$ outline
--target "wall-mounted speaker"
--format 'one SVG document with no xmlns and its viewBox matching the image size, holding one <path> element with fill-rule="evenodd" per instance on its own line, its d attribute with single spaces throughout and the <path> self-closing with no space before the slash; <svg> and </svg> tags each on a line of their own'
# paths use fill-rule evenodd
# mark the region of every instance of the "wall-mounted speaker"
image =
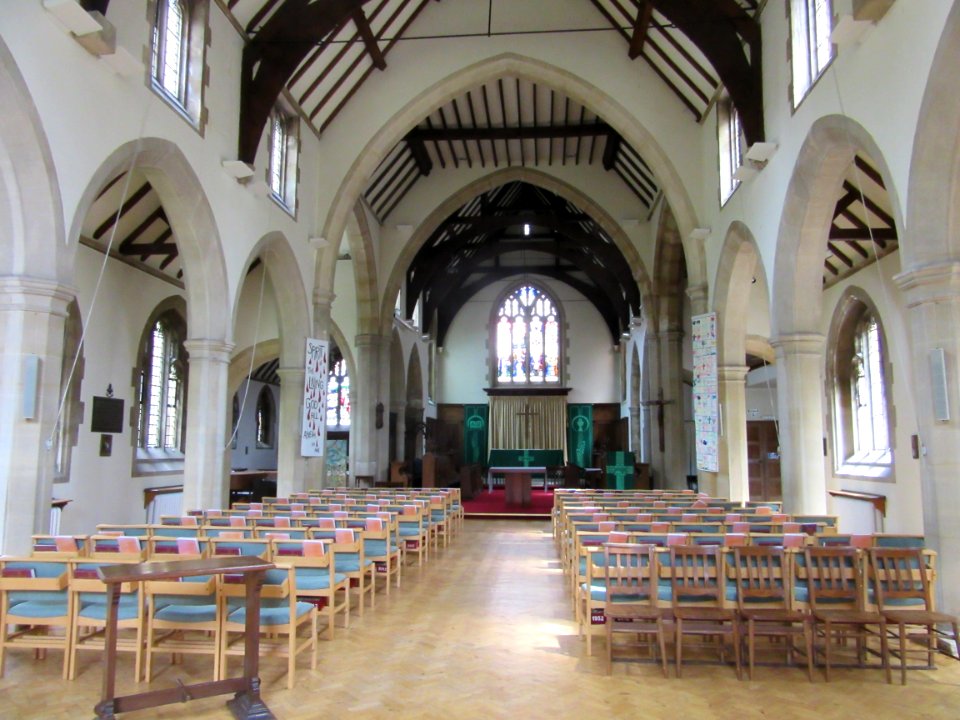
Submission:
<svg viewBox="0 0 960 720">
<path fill-rule="evenodd" d="M 23 380 L 22 413 L 23 418 L 27 420 L 32 420 L 36 419 L 37 413 L 39 380 L 40 372 L 40 357 L 36 355 L 25 355 L 23 358 Z"/>
<path fill-rule="evenodd" d="M 943 348 L 933 348 L 929 354 L 929 360 L 934 419 L 941 422 L 946 422 L 950 420 L 950 408 L 947 384 L 946 361 L 945 353 Z"/>
</svg>

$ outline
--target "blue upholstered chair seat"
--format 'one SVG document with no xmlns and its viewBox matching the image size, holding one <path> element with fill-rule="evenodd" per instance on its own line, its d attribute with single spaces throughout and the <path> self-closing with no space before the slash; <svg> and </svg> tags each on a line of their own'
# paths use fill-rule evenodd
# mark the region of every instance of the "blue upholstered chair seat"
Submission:
<svg viewBox="0 0 960 720">
<path fill-rule="evenodd" d="M 329 570 L 325 569 L 313 569 L 297 568 L 296 575 L 296 588 L 298 591 L 321 590 L 330 588 L 330 579 Z M 335 573 L 334 578 L 336 583 L 343 583 L 348 577 L 341 573 Z"/>
<path fill-rule="evenodd" d="M 399 535 L 403 537 L 417 537 L 421 535 L 421 531 L 419 527 L 408 527 L 401 524 L 399 527 Z"/>
<path fill-rule="evenodd" d="M 387 555 L 387 541 L 378 539 L 364 540 L 364 553 L 365 557 L 383 557 Z M 390 549 L 391 554 L 398 552 L 398 546 L 391 544 Z"/>
<path fill-rule="evenodd" d="M 260 626 L 275 626 L 288 624 L 290 620 L 289 606 L 285 599 L 282 605 L 274 606 L 266 605 L 260 609 Z M 238 623 L 242 624 L 246 622 L 246 607 L 240 607 L 229 614 L 228 621 L 232 623 Z M 296 619 L 301 618 L 315 607 L 311 603 L 303 602 L 297 602 L 295 606 Z"/>
<path fill-rule="evenodd" d="M 204 623 L 216 621 L 217 615 L 217 605 L 208 603 L 204 604 L 197 604 L 179 603 L 167 605 L 160 609 L 155 611 L 154 616 L 156 620 L 177 623 Z"/>
<path fill-rule="evenodd" d="M 53 618 L 67 616 L 68 608 L 68 602 L 65 594 L 51 593 L 49 595 L 61 595 L 59 600 L 51 598 L 29 599 L 18 602 L 10 608 L 9 614 L 17 617 L 42 618 Z"/>
<path fill-rule="evenodd" d="M 346 573 L 358 572 L 360 569 L 359 558 L 359 554 L 355 553 L 338 553 L 336 557 L 336 568 Z M 373 564 L 371 560 L 364 558 L 364 568 L 368 567 Z"/>
<path fill-rule="evenodd" d="M 81 595 L 81 606 L 79 610 L 79 617 L 89 620 L 105 621 L 108 607 L 105 596 L 100 596 L 93 599 L 86 599 Z M 117 617 L 119 621 L 136 619 L 138 616 L 140 599 L 138 595 L 122 595 L 119 600 Z"/>
<path fill-rule="evenodd" d="M 33 602 L 47 604 L 54 604 L 67 603 L 67 590 L 59 591 L 52 590 L 50 591 L 12 591 L 8 593 L 9 607 L 27 602 Z"/>
<path fill-rule="evenodd" d="M 620 593 L 615 593 L 612 598 L 613 602 L 648 602 L 648 595 L 644 594 Z M 590 590 L 590 597 L 592 601 L 604 602 L 606 599 L 606 586 L 593 584 Z M 580 585 L 582 590 L 586 590 L 586 582 Z"/>
</svg>

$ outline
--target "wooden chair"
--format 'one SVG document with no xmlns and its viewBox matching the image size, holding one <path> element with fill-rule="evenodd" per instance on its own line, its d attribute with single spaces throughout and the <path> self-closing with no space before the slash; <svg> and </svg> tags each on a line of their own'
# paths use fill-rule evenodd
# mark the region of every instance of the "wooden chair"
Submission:
<svg viewBox="0 0 960 720">
<path fill-rule="evenodd" d="M 385 594 L 389 597 L 390 591 L 391 579 L 395 580 L 396 587 L 400 587 L 401 578 L 402 558 L 401 550 L 397 541 L 397 522 L 387 514 L 388 518 L 368 517 L 364 519 L 365 524 L 363 536 L 364 556 L 374 563 L 374 583 L 377 578 L 384 578 Z"/>
<path fill-rule="evenodd" d="M 898 649 L 889 653 L 898 658 L 900 664 L 901 684 L 906 684 L 908 641 L 918 642 L 920 647 L 914 651 L 926 654 L 928 669 L 933 667 L 938 638 L 949 638 L 960 653 L 957 617 L 935 611 L 933 599 L 933 585 L 924 552 L 917 548 L 875 548 L 869 550 L 869 589 L 873 596 L 877 609 L 889 624 L 897 625 Z M 952 633 L 940 631 L 937 625 L 950 626 Z"/>
<path fill-rule="evenodd" d="M 422 567 L 424 560 L 429 560 L 429 529 L 424 517 L 424 510 L 415 504 L 404 504 L 401 509 L 401 513 L 398 517 L 398 531 L 402 544 L 402 549 L 405 557 L 410 554 L 416 554 L 418 567 Z"/>
<path fill-rule="evenodd" d="M 11 649 L 27 648 L 43 655 L 49 649 L 63 650 L 62 678 L 67 679 L 69 670 L 70 644 L 71 597 L 68 591 L 71 566 L 66 560 L 43 557 L 18 558 L 5 557 L 0 560 L 0 678 L 3 677 L 6 652 Z"/>
<path fill-rule="evenodd" d="M 261 632 L 268 635 L 260 641 L 261 655 L 287 657 L 287 689 L 294 688 L 297 655 L 309 650 L 311 654 L 310 667 L 315 671 L 317 658 L 317 607 L 311 603 L 298 601 L 296 595 L 295 568 L 287 567 L 266 571 L 266 580 L 261 592 L 260 624 Z M 246 624 L 246 585 L 242 575 L 234 576 L 228 574 L 223 576 L 220 586 L 220 611 L 223 619 L 220 650 L 220 680 L 226 676 L 228 657 L 232 655 L 244 655 L 244 643 Z"/>
<path fill-rule="evenodd" d="M 725 606 L 725 589 L 723 566 L 723 549 L 718 546 L 674 545 L 669 548 L 671 588 L 671 600 L 675 624 L 677 677 L 681 676 L 684 635 L 691 635 L 706 638 L 719 638 L 720 661 L 725 662 L 726 639 L 732 643 L 737 677 L 741 677 L 739 616 L 735 610 Z"/>
<path fill-rule="evenodd" d="M 353 529 L 339 528 L 335 531 L 335 541 L 328 549 L 334 553 L 337 572 L 344 574 L 350 580 L 350 587 L 358 589 L 358 601 L 357 605 L 359 618 L 364 616 L 365 596 L 369 593 L 370 609 L 375 607 L 374 578 L 375 567 L 372 561 L 365 557 L 364 553 L 363 532 Z"/>
<path fill-rule="evenodd" d="M 733 547 L 733 564 L 735 572 L 738 611 L 742 621 L 746 623 L 746 639 L 748 651 L 748 676 L 752 681 L 756 651 L 756 636 L 784 639 L 788 664 L 793 664 L 794 641 L 802 636 L 806 655 L 808 680 L 813 681 L 813 638 L 809 615 L 792 609 L 790 600 L 789 583 L 791 571 L 787 555 L 781 547 L 764 546 L 752 547 Z"/>
<path fill-rule="evenodd" d="M 318 615 L 326 617 L 328 634 L 329 639 L 333 639 L 335 632 L 335 618 L 338 613 L 343 613 L 343 627 L 348 629 L 350 613 L 349 579 L 345 574 L 337 572 L 334 552 L 329 550 L 332 543 L 322 540 L 271 539 L 271 555 L 278 566 L 292 566 L 295 570 L 294 579 L 297 597 L 316 604 Z"/>
<path fill-rule="evenodd" d="M 606 636 L 606 664 L 607 674 L 611 674 L 614 648 L 613 640 L 614 634 L 637 635 L 637 640 L 630 647 L 647 647 L 659 652 L 664 677 L 668 676 L 664 620 L 664 611 L 658 606 L 657 569 L 656 550 L 655 546 L 623 543 L 606 543 L 604 547 L 604 609 Z M 654 636 L 650 641 L 640 643 L 640 636 Z"/>
<path fill-rule="evenodd" d="M 881 613 L 864 610 L 864 593 L 863 576 L 859 551 L 854 547 L 830 546 L 824 547 L 808 546 L 803 549 L 810 606 L 816 637 L 822 637 L 824 642 L 825 678 L 829 682 L 832 663 L 834 640 L 845 642 L 850 639 L 855 640 L 858 666 L 864 667 L 867 651 L 867 640 L 871 635 L 879 637 L 881 647 L 880 654 L 887 682 L 891 682 L 887 643 L 886 620 Z"/>
</svg>

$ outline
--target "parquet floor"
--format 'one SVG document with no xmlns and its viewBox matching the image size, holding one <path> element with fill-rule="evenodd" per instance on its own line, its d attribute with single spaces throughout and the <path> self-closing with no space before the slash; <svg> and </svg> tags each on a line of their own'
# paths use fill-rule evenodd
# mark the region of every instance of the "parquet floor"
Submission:
<svg viewBox="0 0 960 720">
<path fill-rule="evenodd" d="M 595 648 L 595 657 L 587 658 L 573 619 L 547 522 L 472 520 L 458 540 L 418 574 L 415 567 L 407 569 L 401 592 L 377 596 L 377 607 L 331 641 L 321 641 L 319 668 L 312 673 L 301 658 L 295 690 L 286 691 L 283 660 L 265 661 L 261 666 L 265 700 L 280 720 L 307 720 L 326 718 L 642 718 L 650 720 L 750 719 L 759 718 L 834 720 L 839 718 L 956 720 L 960 715 L 960 662 L 942 662 L 936 671 L 911 671 L 908 686 L 886 685 L 879 670 L 837 670 L 833 682 L 809 684 L 802 670 L 758 667 L 756 681 L 737 681 L 731 668 L 708 665 L 685 666 L 683 679 L 664 679 L 655 665 L 620 663 L 609 678 L 603 672 L 602 641 Z M 10 654 L 5 678 L 0 681 L 0 717 L 21 720 L 90 717 L 100 689 L 99 658 L 81 654 L 79 679 L 70 683 L 60 680 L 59 654 L 37 662 L 26 652 Z M 121 715 L 132 720 L 151 718 L 230 719 L 222 697 Z M 207 658 L 188 658 L 175 669 L 168 668 L 152 683 L 155 688 L 168 686 L 180 677 L 187 683 L 209 679 Z M 134 692 L 130 660 L 121 660 L 119 693 Z"/>
</svg>

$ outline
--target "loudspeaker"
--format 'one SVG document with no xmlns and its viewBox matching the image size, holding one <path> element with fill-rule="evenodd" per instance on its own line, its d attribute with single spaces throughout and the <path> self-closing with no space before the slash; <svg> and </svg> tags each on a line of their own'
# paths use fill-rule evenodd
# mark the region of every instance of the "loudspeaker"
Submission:
<svg viewBox="0 0 960 720">
<path fill-rule="evenodd" d="M 950 420 L 950 411 L 947 385 L 945 352 L 943 348 L 933 348 L 929 354 L 929 359 L 934 418 L 938 421 L 945 422 Z"/>
<path fill-rule="evenodd" d="M 37 412 L 39 379 L 40 373 L 40 357 L 36 355 L 25 355 L 23 359 L 23 380 L 22 413 L 23 418 L 27 420 L 32 420 L 36 418 Z"/>
</svg>

